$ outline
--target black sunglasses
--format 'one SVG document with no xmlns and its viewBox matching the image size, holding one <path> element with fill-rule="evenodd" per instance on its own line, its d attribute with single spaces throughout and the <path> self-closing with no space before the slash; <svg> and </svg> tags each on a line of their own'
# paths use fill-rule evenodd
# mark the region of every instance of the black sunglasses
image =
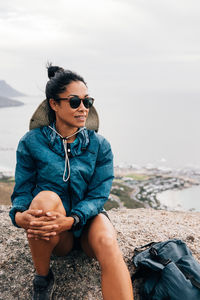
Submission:
<svg viewBox="0 0 200 300">
<path fill-rule="evenodd" d="M 90 97 L 86 97 L 83 99 L 81 99 L 77 96 L 70 96 L 66 98 L 58 98 L 55 100 L 69 100 L 69 101 L 71 108 L 75 109 L 79 107 L 81 103 L 81 101 L 82 101 L 86 109 L 90 109 L 88 108 L 92 107 L 94 100 L 94 98 Z"/>
</svg>

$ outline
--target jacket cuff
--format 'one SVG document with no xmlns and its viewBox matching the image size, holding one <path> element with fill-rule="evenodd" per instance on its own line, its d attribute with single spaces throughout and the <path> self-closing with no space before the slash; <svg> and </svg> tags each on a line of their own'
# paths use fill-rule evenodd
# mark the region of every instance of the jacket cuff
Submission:
<svg viewBox="0 0 200 300">
<path fill-rule="evenodd" d="M 74 213 L 72 213 L 71 212 L 70 217 L 73 217 L 74 219 L 74 224 L 72 226 L 71 231 L 75 231 L 80 229 L 82 226 L 81 218 L 78 214 Z"/>
</svg>

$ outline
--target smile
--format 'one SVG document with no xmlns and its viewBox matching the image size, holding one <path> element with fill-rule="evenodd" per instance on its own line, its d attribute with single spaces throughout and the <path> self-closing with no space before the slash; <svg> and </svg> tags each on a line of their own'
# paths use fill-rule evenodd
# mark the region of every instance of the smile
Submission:
<svg viewBox="0 0 200 300">
<path fill-rule="evenodd" d="M 76 119 L 83 121 L 86 119 L 86 116 L 82 115 L 78 116 L 75 116 Z"/>
</svg>

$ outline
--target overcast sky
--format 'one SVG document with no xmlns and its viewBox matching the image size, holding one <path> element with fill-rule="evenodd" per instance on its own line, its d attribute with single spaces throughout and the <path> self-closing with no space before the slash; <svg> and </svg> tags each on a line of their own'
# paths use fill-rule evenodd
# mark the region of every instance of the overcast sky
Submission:
<svg viewBox="0 0 200 300">
<path fill-rule="evenodd" d="M 28 94 L 41 94 L 47 81 L 45 65 L 48 60 L 57 65 L 77 71 L 86 79 L 90 88 L 97 94 L 106 93 L 112 94 L 116 88 L 119 94 L 125 91 L 138 90 L 148 91 L 153 90 L 199 91 L 200 67 L 200 0 L 88 0 L 42 0 L 29 1 L 25 0 L 7 0 L 0 2 L 0 79 L 4 79 L 14 87 Z"/>
<path fill-rule="evenodd" d="M 44 98 L 44 89 L 48 79 L 45 67 L 48 60 L 56 65 L 76 71 L 87 80 L 90 93 L 95 99 L 95 105 L 100 115 L 100 125 L 101 133 L 111 141 L 117 162 L 127 161 L 137 163 L 153 161 L 164 158 L 175 165 L 183 165 L 187 163 L 200 164 L 199 114 L 200 104 L 200 0 L 55 0 L 7 0 L 0 2 L 0 79 L 6 80 L 8 84 L 22 92 L 31 95 L 40 95 L 40 98 L 34 97 L 38 102 Z"/>
</svg>

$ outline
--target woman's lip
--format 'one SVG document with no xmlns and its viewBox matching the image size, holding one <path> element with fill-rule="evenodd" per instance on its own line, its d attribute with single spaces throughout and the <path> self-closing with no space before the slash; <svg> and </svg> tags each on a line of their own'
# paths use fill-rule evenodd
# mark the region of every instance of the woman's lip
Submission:
<svg viewBox="0 0 200 300">
<path fill-rule="evenodd" d="M 81 120 L 85 120 L 86 118 L 86 116 L 82 115 L 84 116 L 80 115 L 82 116 L 76 116 L 74 117 Z"/>
</svg>

